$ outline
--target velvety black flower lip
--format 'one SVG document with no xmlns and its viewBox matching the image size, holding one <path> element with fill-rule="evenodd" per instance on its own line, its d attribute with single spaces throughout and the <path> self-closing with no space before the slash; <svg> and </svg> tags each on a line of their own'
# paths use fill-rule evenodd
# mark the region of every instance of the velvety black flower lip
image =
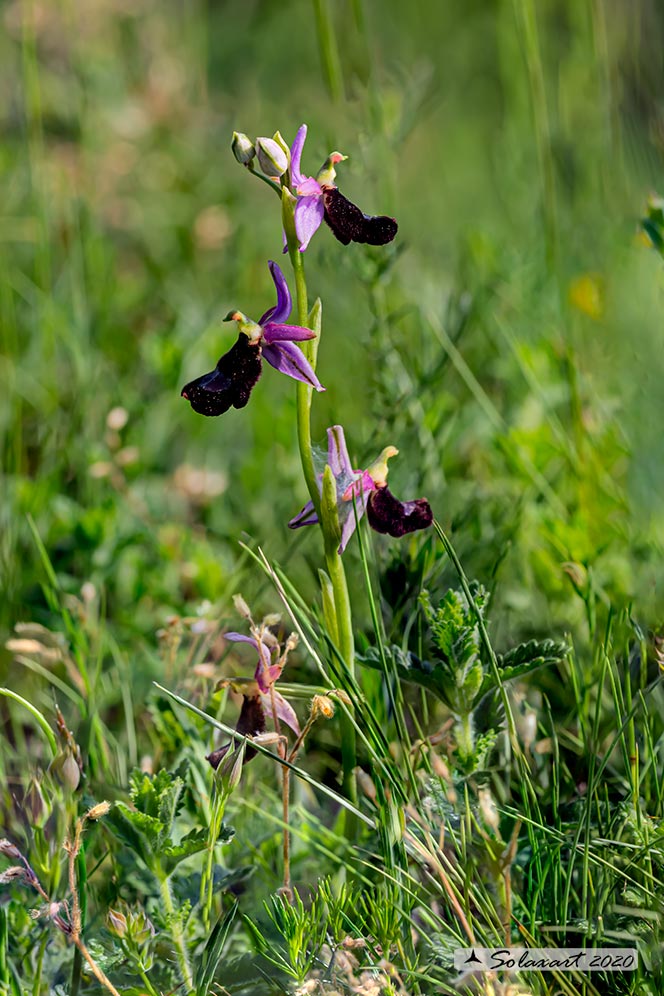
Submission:
<svg viewBox="0 0 664 996">
<path fill-rule="evenodd" d="M 340 243 L 347 245 L 353 242 L 380 246 L 391 242 L 397 234 L 398 226 L 395 219 L 384 215 L 374 216 L 365 214 L 341 193 L 335 183 L 336 166 L 347 158 L 339 152 L 331 153 L 316 177 L 306 176 L 301 172 L 301 158 L 308 127 L 303 124 L 298 131 L 291 149 L 290 178 L 291 188 L 297 199 L 295 210 L 295 226 L 301 253 L 305 251 L 312 237 L 324 219 Z M 284 232 L 284 253 L 287 249 Z"/>
<path fill-rule="evenodd" d="M 236 732 L 245 736 L 254 736 L 265 732 L 266 726 L 266 720 L 260 695 L 244 695 L 240 715 L 235 728 Z M 236 746 L 237 742 L 233 740 L 223 745 L 205 757 L 215 771 L 232 746 Z M 258 754 L 255 748 L 247 745 L 244 757 L 245 764 Z"/>
<path fill-rule="evenodd" d="M 277 303 L 265 312 L 257 324 L 238 311 L 230 312 L 226 319 L 235 321 L 239 329 L 238 341 L 219 360 L 214 370 L 191 381 L 182 389 L 181 396 L 189 401 L 194 411 L 205 416 L 218 416 L 228 411 L 230 407 L 243 408 L 247 404 L 253 388 L 261 376 L 263 359 L 279 371 L 320 391 L 324 389 L 301 349 L 295 344 L 315 337 L 315 332 L 303 327 L 284 324 L 292 309 L 292 301 L 285 277 L 276 263 L 271 260 L 268 264 L 277 294 Z"/>
<path fill-rule="evenodd" d="M 389 535 L 396 538 L 418 530 L 427 528 L 433 523 L 433 516 L 431 508 L 427 500 L 423 498 L 417 499 L 407 502 L 401 502 L 389 490 L 386 484 L 376 488 L 370 493 L 367 505 L 367 517 L 371 528 L 380 533 Z"/>
<path fill-rule="evenodd" d="M 240 409 L 246 406 L 253 388 L 261 376 L 262 364 L 260 343 L 251 343 L 247 335 L 240 333 L 237 341 L 229 351 L 220 358 L 214 370 L 190 382 L 182 389 L 181 396 L 189 401 L 194 411 L 205 416 L 218 416 L 228 411 L 231 406 Z"/>
<path fill-rule="evenodd" d="M 347 245 L 352 242 L 377 246 L 385 245 L 394 240 L 398 230 L 398 225 L 395 219 L 388 216 L 373 216 L 364 214 L 359 208 L 345 197 L 335 185 L 322 186 L 323 193 L 324 219 L 335 236 L 342 244 Z"/>
<path fill-rule="evenodd" d="M 354 469 L 348 453 L 343 426 L 337 425 L 328 428 L 328 464 L 335 479 L 337 495 L 337 511 L 341 533 L 338 553 L 343 553 L 360 519 L 366 511 L 370 526 L 377 532 L 398 538 L 411 532 L 427 528 L 433 523 L 432 508 L 424 497 L 403 503 L 387 489 L 387 461 L 399 452 L 394 446 L 387 446 L 379 457 L 367 470 Z M 303 508 L 288 524 L 293 529 L 313 524 L 319 521 L 313 502 L 309 501 Z"/>
</svg>

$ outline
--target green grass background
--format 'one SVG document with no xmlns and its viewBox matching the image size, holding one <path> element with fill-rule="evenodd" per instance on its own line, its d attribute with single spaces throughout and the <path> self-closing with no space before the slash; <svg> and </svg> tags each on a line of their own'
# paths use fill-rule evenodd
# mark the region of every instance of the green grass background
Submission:
<svg viewBox="0 0 664 996">
<path fill-rule="evenodd" d="M 182 384 L 211 368 L 235 336 L 220 320 L 234 307 L 257 319 L 273 301 L 267 259 L 283 260 L 277 199 L 233 160 L 232 130 L 291 138 L 304 120 L 310 125 L 303 166 L 313 174 L 333 148 L 350 156 L 339 169 L 339 186 L 366 211 L 397 216 L 400 236 L 385 251 L 341 246 L 322 228 L 305 254 L 309 291 L 324 301 L 319 371 L 328 392 L 314 397 L 313 435 L 322 449 L 328 424 L 343 423 L 356 466 L 367 466 L 388 443 L 401 449 L 390 470 L 391 489 L 404 500 L 425 494 L 460 555 L 466 574 L 492 589 L 491 635 L 498 651 L 531 637 L 570 635 L 578 651 L 561 670 L 542 669 L 524 692 L 556 757 L 532 762 L 536 822 L 521 831 L 519 915 L 552 923 L 577 916 L 570 929 L 590 939 L 607 900 L 618 899 L 659 938 L 662 909 L 648 889 L 661 867 L 661 687 L 639 699 L 658 672 L 651 636 L 661 629 L 664 461 L 663 263 L 638 233 L 648 194 L 664 190 L 664 14 L 656 0 L 470 0 L 464 3 L 333 0 L 132 0 L 17 0 L 0 4 L 0 384 L 0 633 L 5 643 L 17 623 L 39 623 L 50 631 L 18 629 L 60 649 L 53 657 L 0 650 L 0 679 L 51 717 L 54 691 L 83 750 L 88 789 L 101 799 L 124 793 L 129 768 L 148 753 L 156 768 L 190 760 L 187 819 L 204 823 L 210 812 L 200 722 L 174 717 L 150 689 L 152 678 L 182 689 L 204 707 L 212 701 L 211 683 L 193 666 L 228 649 L 202 646 L 183 622 L 183 643 L 171 618 L 201 615 L 240 629 L 230 596 L 241 590 L 257 615 L 278 608 L 274 592 L 239 541 L 281 563 L 308 607 L 317 600 L 320 541 L 314 530 L 290 533 L 285 524 L 306 500 L 297 457 L 294 386 L 267 368 L 246 410 L 204 420 L 179 397 Z M 369 559 L 388 641 L 405 645 L 421 623 L 414 602 L 423 582 L 438 596 L 458 581 L 433 533 L 394 542 L 376 536 Z M 263 769 L 255 765 L 243 791 L 233 861 L 258 868 L 246 905 L 253 910 L 279 883 L 278 798 Z M 28 756 L 47 766 L 21 710 L 1 701 L 6 750 L 2 833 L 15 833 L 14 806 Z M 311 882 L 339 843 L 300 787 L 297 797 L 297 877 Z M 474 916 L 493 902 L 484 872 L 490 847 L 477 858 L 461 824 L 456 886 Z M 345 554 L 360 650 L 372 629 L 356 545 Z M 522 816 L 518 769 L 510 795 L 509 762 L 500 754 L 490 774 L 508 819 Z M 333 781 L 338 737 L 331 726 L 312 740 L 306 764 Z M 93 887 L 97 929 L 115 895 L 104 866 Z M 144 880 L 115 847 L 112 870 L 140 896 Z M 378 678 L 364 670 L 363 691 L 388 715 Z M 68 829 L 77 800 L 60 804 L 58 830 Z M 533 885 L 530 849 L 539 838 L 544 856 Z M 17 947 L 32 955 L 32 924 L 25 920 Z M 632 873 L 642 890 L 627 898 L 623 887 Z M 52 957 L 43 930 L 39 959 Z M 587 805 L 579 801 L 578 786 L 588 781 Z M 638 739 L 643 768 L 630 761 Z M 553 880 L 550 908 L 541 898 Z"/>
</svg>

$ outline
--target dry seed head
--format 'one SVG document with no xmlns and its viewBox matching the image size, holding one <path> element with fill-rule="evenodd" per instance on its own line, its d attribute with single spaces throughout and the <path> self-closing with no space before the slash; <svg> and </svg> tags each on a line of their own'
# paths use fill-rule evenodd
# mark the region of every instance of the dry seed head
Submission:
<svg viewBox="0 0 664 996">
<path fill-rule="evenodd" d="M 95 585 L 89 581 L 83 583 L 81 590 L 81 596 L 85 604 L 88 605 L 93 602 L 97 594 Z"/>
<path fill-rule="evenodd" d="M 150 755 L 146 754 L 141 757 L 139 766 L 141 771 L 146 774 L 151 775 L 154 773 L 154 758 Z"/>
<path fill-rule="evenodd" d="M 369 799 L 374 802 L 376 801 L 376 789 L 373 781 L 369 775 L 360 768 L 355 769 L 358 784 L 363 794 Z"/>
<path fill-rule="evenodd" d="M 20 879 L 27 881 L 30 877 L 23 866 L 11 866 L 0 873 L 0 885 L 3 885 L 15 880 Z"/>
<path fill-rule="evenodd" d="M 112 430 L 117 432 L 124 428 L 127 423 L 129 416 L 127 410 L 121 407 L 115 407 L 109 411 L 106 420 L 107 427 Z"/>
<path fill-rule="evenodd" d="M 525 748 L 529 751 L 535 741 L 537 734 L 537 713 L 533 710 L 529 709 L 520 719 L 519 725 L 522 738 Z"/>
<path fill-rule="evenodd" d="M 251 612 L 244 598 L 239 594 L 235 594 L 232 599 L 236 610 L 240 616 L 250 621 L 251 621 Z"/>
<path fill-rule="evenodd" d="M 278 743 L 284 738 L 275 732 L 266 732 L 248 738 L 253 742 L 265 747 Z"/>
<path fill-rule="evenodd" d="M 257 635 L 257 640 L 269 648 L 279 648 L 279 642 L 276 637 L 267 627 L 265 619 Z"/>
<path fill-rule="evenodd" d="M 297 633 L 291 633 L 288 638 L 285 647 L 285 652 L 287 653 L 295 649 L 299 642 L 299 637 Z"/>
<path fill-rule="evenodd" d="M 28 910 L 29 914 L 32 919 L 48 918 L 54 920 L 58 918 L 63 910 L 66 914 L 67 910 L 66 902 L 62 901 L 63 902 L 50 902 L 40 908 L 35 908 Z"/>
<path fill-rule="evenodd" d="M 335 708 L 333 703 L 329 696 L 325 695 L 315 695 L 312 700 L 311 707 L 311 714 L 312 718 L 316 718 L 320 716 L 324 718 L 329 719 L 334 716 Z"/>
<path fill-rule="evenodd" d="M 266 627 L 278 626 L 281 621 L 281 615 L 278 613 L 272 613 L 264 616 L 262 625 Z"/>
<path fill-rule="evenodd" d="M 5 838 L 0 839 L 0 854 L 13 859 L 22 859 L 22 855 L 19 849 L 12 842 Z"/>
<path fill-rule="evenodd" d="M 12 638 L 6 641 L 5 646 L 7 650 L 13 653 L 32 654 L 41 654 L 46 648 L 42 643 L 34 639 L 24 638 Z"/>
<path fill-rule="evenodd" d="M 346 691 L 342 689 L 332 689 L 328 694 L 329 698 L 330 697 L 336 698 L 344 704 L 349 707 L 351 707 L 352 703 L 350 698 Z"/>
<path fill-rule="evenodd" d="M 192 673 L 197 677 L 209 680 L 215 679 L 217 672 L 217 668 L 215 664 L 211 662 L 200 662 L 202 663 L 195 664 L 192 669 Z"/>
<path fill-rule="evenodd" d="M 104 801 L 97 804 L 90 808 L 83 818 L 86 820 L 90 820 L 95 821 L 100 819 L 110 811 L 111 803 Z"/>
</svg>

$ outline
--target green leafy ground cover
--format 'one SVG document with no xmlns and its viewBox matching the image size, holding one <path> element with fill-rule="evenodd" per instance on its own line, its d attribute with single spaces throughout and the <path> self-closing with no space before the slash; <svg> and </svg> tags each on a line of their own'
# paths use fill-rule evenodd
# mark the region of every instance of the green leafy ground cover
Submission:
<svg viewBox="0 0 664 996">
<path fill-rule="evenodd" d="M 656 4 L 565 0 L 416 4 L 343 2 L 16 2 L 3 4 L 0 48 L 3 204 L 0 229 L 0 434 L 3 462 L 0 514 L 2 792 L 1 820 L 0 993 L 181 992 L 656 994 L 663 990 L 662 579 L 662 213 L 652 193 L 662 189 L 663 17 Z M 181 385 L 212 366 L 234 337 L 220 321 L 234 307 L 258 315 L 273 299 L 265 259 L 281 259 L 281 229 L 272 194 L 235 163 L 229 149 L 232 131 L 293 137 L 302 120 L 310 125 L 305 159 L 312 171 L 334 147 L 346 153 L 342 190 L 368 210 L 396 215 L 400 236 L 386 249 L 340 246 L 323 230 L 305 254 L 310 292 L 324 301 L 319 370 L 328 390 L 313 401 L 313 436 L 324 460 L 326 426 L 343 421 L 355 465 L 365 467 L 388 443 L 400 447 L 389 482 L 399 496 L 428 495 L 439 526 L 396 542 L 361 529 L 344 556 L 355 616 L 356 677 L 344 669 L 319 589 L 320 537 L 285 527 L 307 498 L 297 456 L 293 385 L 266 372 L 246 409 L 203 420 L 179 396 Z M 300 633 L 278 686 L 311 728 L 292 760 L 288 793 L 272 742 L 250 764 L 213 773 L 205 758 L 236 725 L 243 684 L 255 670 L 251 650 L 225 642 L 223 632 L 248 628 L 231 596 L 241 591 L 256 621 L 278 611 L 277 638 Z M 454 948 L 507 943 L 542 946 L 639 946 L 638 972 L 484 977 L 455 984 Z M 344 728 L 357 727 L 356 799 L 341 780 Z M 289 840 L 292 893 L 284 892 L 284 840 Z"/>
</svg>

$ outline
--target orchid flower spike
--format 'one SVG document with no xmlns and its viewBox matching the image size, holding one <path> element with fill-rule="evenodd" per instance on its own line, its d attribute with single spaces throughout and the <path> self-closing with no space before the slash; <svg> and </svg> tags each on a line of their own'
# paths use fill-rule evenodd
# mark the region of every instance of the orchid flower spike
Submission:
<svg viewBox="0 0 664 996">
<path fill-rule="evenodd" d="M 290 183 L 292 192 L 297 198 L 295 209 L 295 226 L 301 252 L 305 251 L 323 220 L 328 224 L 336 238 L 345 245 L 354 242 L 375 245 L 385 245 L 395 238 L 398 228 L 397 221 L 387 216 L 367 216 L 355 205 L 342 195 L 335 183 L 337 164 L 348 158 L 337 151 L 330 154 L 316 177 L 306 176 L 301 172 L 301 157 L 308 127 L 304 123 L 298 131 L 290 151 Z"/>
<path fill-rule="evenodd" d="M 230 312 L 225 321 L 233 320 L 237 323 L 239 334 L 236 343 L 219 360 L 214 370 L 186 384 L 181 393 L 190 403 L 195 412 L 207 416 L 216 416 L 224 413 L 232 406 L 238 409 L 246 406 L 253 388 L 261 375 L 263 358 L 277 370 L 320 391 L 325 390 L 302 351 L 295 343 L 315 338 L 315 332 L 303 327 L 283 324 L 290 314 L 292 307 L 291 297 L 285 277 L 277 264 L 271 260 L 268 264 L 276 289 L 277 303 L 262 316 L 257 324 L 238 311 Z"/>
<path fill-rule="evenodd" d="M 433 520 L 432 510 L 427 500 L 423 498 L 401 503 L 387 488 L 387 461 L 399 451 L 390 445 L 384 449 L 378 459 L 366 470 L 353 469 L 348 453 L 343 429 L 339 424 L 328 428 L 328 464 L 335 479 L 337 496 L 337 507 L 341 536 L 338 552 L 342 553 L 355 530 L 356 524 L 366 511 L 369 524 L 375 531 L 397 537 L 430 526 Z M 311 500 L 288 524 L 293 529 L 313 524 L 319 521 Z"/>
</svg>

